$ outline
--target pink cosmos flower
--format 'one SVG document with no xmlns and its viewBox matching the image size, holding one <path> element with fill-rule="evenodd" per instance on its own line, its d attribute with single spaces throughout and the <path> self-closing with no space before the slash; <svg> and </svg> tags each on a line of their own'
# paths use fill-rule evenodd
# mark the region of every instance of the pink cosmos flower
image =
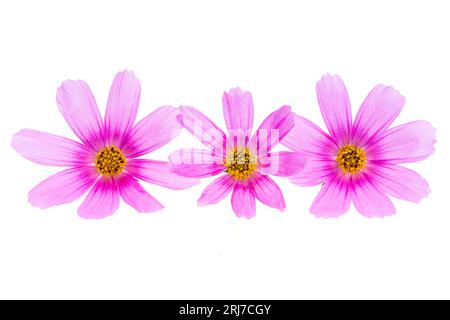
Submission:
<svg viewBox="0 0 450 320">
<path fill-rule="evenodd" d="M 38 131 L 23 129 L 13 136 L 12 143 L 13 148 L 24 157 L 39 164 L 66 167 L 70 168 L 49 177 L 29 192 L 29 202 L 36 207 L 45 208 L 74 201 L 90 190 L 86 198 L 78 209 L 78 214 L 85 218 L 102 218 L 113 214 L 119 206 L 119 194 L 126 203 L 140 212 L 151 212 L 164 208 L 159 202 L 144 190 L 138 179 L 172 189 L 184 189 L 197 184 L 198 180 L 181 177 L 171 172 L 167 162 L 141 159 L 137 158 L 155 150 L 167 143 L 180 132 L 181 128 L 176 119 L 178 112 L 176 108 L 165 106 L 158 109 L 133 126 L 137 114 L 140 96 L 140 83 L 131 72 L 125 71 L 117 74 L 111 88 L 107 105 L 104 124 L 95 100 L 87 84 L 83 81 L 65 80 L 57 91 L 57 103 L 62 114 L 74 132 L 81 139 L 81 143 L 62 137 Z"/>
<path fill-rule="evenodd" d="M 389 128 L 402 109 L 406 99 L 391 87 L 377 85 L 366 98 L 353 121 L 350 103 L 343 81 L 337 76 L 326 75 L 316 84 L 319 105 L 330 135 L 326 133 L 314 124 L 303 117 L 295 116 L 295 126 L 282 143 L 293 150 L 308 153 L 308 161 L 303 171 L 289 178 L 294 183 L 301 186 L 324 185 L 311 206 L 311 212 L 319 217 L 337 217 L 347 212 L 352 200 L 358 212 L 367 217 L 381 217 L 395 214 L 395 208 L 387 195 L 417 203 L 430 192 L 427 182 L 417 173 L 397 164 L 423 160 L 434 152 L 435 130 L 427 121 L 416 121 Z"/>
<path fill-rule="evenodd" d="M 177 117 L 181 124 L 204 144 L 210 150 L 189 149 L 176 151 L 169 158 L 174 172 L 185 177 L 208 177 L 223 174 L 204 189 L 198 202 L 200 206 L 216 203 L 224 198 L 233 190 L 231 200 L 233 209 L 237 216 L 250 218 L 256 215 L 255 198 L 268 206 L 282 210 L 286 207 L 280 187 L 267 175 L 286 176 L 299 172 L 305 164 L 305 155 L 301 153 L 283 151 L 271 153 L 272 148 L 290 131 L 294 124 L 294 118 L 289 106 L 285 106 L 272 113 L 266 118 L 253 136 L 251 136 L 254 108 L 251 94 L 238 88 L 223 94 L 223 110 L 229 137 L 203 114 L 192 107 L 180 107 L 180 113 Z"/>
</svg>

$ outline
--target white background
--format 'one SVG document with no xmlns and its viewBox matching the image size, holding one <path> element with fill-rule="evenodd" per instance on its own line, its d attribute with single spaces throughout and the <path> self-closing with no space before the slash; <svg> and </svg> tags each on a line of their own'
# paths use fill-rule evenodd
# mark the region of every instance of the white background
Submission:
<svg viewBox="0 0 450 320">
<path fill-rule="evenodd" d="M 450 9 L 447 1 L 223 1 L 103 1 L 2 1 L 0 5 L 0 168 L 1 172 L 0 251 L 0 298 L 450 298 L 450 210 L 449 203 L 450 97 Z M 354 114 L 369 90 L 378 83 L 395 86 L 406 98 L 406 106 L 395 124 L 422 119 L 430 121 L 437 129 L 436 153 L 425 161 L 407 166 L 420 172 L 430 183 L 432 193 L 418 205 L 396 200 L 397 216 L 381 219 L 366 219 L 352 209 L 340 219 L 317 219 L 309 213 L 309 207 L 320 187 L 300 188 L 280 178 L 276 180 L 283 189 L 288 209 L 282 213 L 259 204 L 253 220 L 235 218 L 229 198 L 214 206 L 198 208 L 196 202 L 203 189 L 212 179 L 203 180 L 201 185 L 185 191 L 172 191 L 145 183 L 146 188 L 166 206 L 165 210 L 150 214 L 139 214 L 123 203 L 114 216 L 98 221 L 83 220 L 75 213 L 81 201 L 45 210 L 32 207 L 27 202 L 27 193 L 34 185 L 60 169 L 38 165 L 21 158 L 10 146 L 11 136 L 21 128 L 31 128 L 75 138 L 56 107 L 55 90 L 64 79 L 85 79 L 89 84 L 103 113 L 114 73 L 124 69 L 133 70 L 142 83 L 142 96 L 138 119 L 164 104 L 196 106 L 223 128 L 221 94 L 235 85 L 252 92 L 255 105 L 255 125 L 276 108 L 288 103 L 299 113 L 324 127 L 316 101 L 315 84 L 325 72 L 340 74 L 347 85 Z M 192 136 L 184 131 L 178 138 L 148 158 L 163 159 L 177 148 L 201 146 Z"/>
</svg>

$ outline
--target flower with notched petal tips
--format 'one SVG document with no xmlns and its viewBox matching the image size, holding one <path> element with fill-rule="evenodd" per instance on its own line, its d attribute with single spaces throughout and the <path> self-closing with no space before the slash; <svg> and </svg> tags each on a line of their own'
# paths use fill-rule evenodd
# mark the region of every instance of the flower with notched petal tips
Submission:
<svg viewBox="0 0 450 320">
<path fill-rule="evenodd" d="M 251 134 L 253 123 L 253 101 L 250 93 L 237 88 L 223 94 L 223 111 L 228 132 L 228 136 L 203 114 L 194 108 L 190 107 L 180 107 L 180 114 L 178 118 L 184 127 L 202 142 L 210 150 L 194 149 L 186 149 L 177 151 L 170 156 L 170 162 L 175 173 L 188 177 L 208 177 L 223 174 L 208 185 L 198 201 L 198 205 L 206 205 L 216 203 L 223 199 L 232 191 L 231 201 L 233 210 L 237 216 L 250 218 L 256 215 L 255 198 L 268 206 L 282 210 L 286 207 L 281 190 L 269 175 L 285 177 L 297 173 L 303 168 L 305 161 L 304 153 L 282 151 L 276 152 L 270 152 L 294 125 L 294 118 L 289 106 L 282 107 L 271 114 L 264 120 L 253 136 Z"/>
<path fill-rule="evenodd" d="M 329 133 L 325 132 L 308 120 L 299 116 L 295 116 L 295 126 L 281 143 L 295 151 L 307 152 L 308 161 L 303 171 L 288 178 L 295 184 L 305 186 L 324 184 L 312 205 L 311 212 L 319 217 L 336 217 L 348 212 L 351 200 L 362 215 L 369 217 L 381 217 L 395 214 L 395 208 L 387 195 L 417 203 L 430 192 L 427 182 L 417 173 L 398 164 L 420 161 L 434 153 L 435 130 L 427 121 L 416 121 L 390 128 L 390 126 L 402 110 L 405 98 L 391 87 L 377 85 L 367 96 L 353 122 L 350 102 L 343 81 L 337 76 L 326 75 L 316 84 L 319 105 Z"/>
<path fill-rule="evenodd" d="M 142 187 L 138 179 L 172 189 L 184 189 L 197 184 L 198 180 L 178 176 L 171 171 L 167 162 L 141 159 L 138 158 L 159 148 L 168 142 L 180 132 L 181 128 L 176 119 L 179 110 L 170 106 L 161 107 L 134 125 L 138 109 L 140 94 L 140 83 L 131 72 L 125 71 L 117 74 L 113 82 L 109 95 L 104 122 L 101 117 L 95 100 L 87 84 L 83 81 L 66 80 L 57 91 L 57 100 L 61 113 L 82 143 L 47 133 L 27 129 L 23 129 L 13 136 L 12 143 L 13 148 L 24 157 L 39 164 L 66 167 L 70 168 L 49 177 L 29 192 L 29 201 L 32 205 L 45 208 L 73 201 L 90 191 L 78 210 L 79 215 L 85 218 L 102 218 L 113 214 L 119 206 L 119 196 L 127 203 L 140 212 L 150 212 L 159 210 L 164 207 Z"/>
</svg>

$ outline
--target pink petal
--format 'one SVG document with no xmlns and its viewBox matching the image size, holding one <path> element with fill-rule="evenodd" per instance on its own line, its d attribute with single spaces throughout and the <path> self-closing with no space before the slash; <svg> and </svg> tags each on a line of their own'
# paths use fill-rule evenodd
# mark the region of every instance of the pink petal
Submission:
<svg viewBox="0 0 450 320">
<path fill-rule="evenodd" d="M 183 126 L 186 129 L 193 135 L 197 138 L 205 145 L 210 148 L 219 152 L 222 154 L 225 147 L 226 136 L 224 132 L 219 128 L 208 118 L 204 114 L 192 107 L 180 107 L 180 114 L 177 118 Z"/>
<path fill-rule="evenodd" d="M 224 172 L 225 168 L 222 162 L 223 161 L 212 155 L 211 151 L 194 149 L 185 149 L 176 151 L 169 156 L 169 159 L 172 171 L 179 175 L 187 177 L 206 177 L 213 176 L 222 172 Z"/>
<path fill-rule="evenodd" d="M 339 148 L 330 136 L 312 122 L 298 115 L 294 115 L 294 126 L 280 143 L 295 151 L 305 152 L 311 154 L 329 156 L 335 154 Z"/>
<path fill-rule="evenodd" d="M 304 186 L 312 186 L 324 183 L 332 177 L 337 174 L 337 168 L 335 159 L 330 157 L 312 156 L 308 156 L 306 163 L 303 169 L 298 173 L 294 175 L 288 177 L 291 182 L 297 185 Z"/>
<path fill-rule="evenodd" d="M 258 151 L 256 151 L 259 156 L 264 156 L 283 139 L 294 126 L 294 116 L 289 106 L 283 106 L 266 117 L 250 141 L 250 147 Z"/>
<path fill-rule="evenodd" d="M 256 215 L 255 197 L 249 185 L 238 183 L 237 182 L 234 186 L 231 201 L 233 210 L 238 217 L 244 217 L 251 218 Z"/>
<path fill-rule="evenodd" d="M 231 191 L 236 181 L 229 175 L 225 174 L 216 179 L 205 188 L 201 196 L 198 201 L 198 205 L 200 206 L 218 203 L 228 195 Z"/>
<path fill-rule="evenodd" d="M 379 165 L 370 174 L 380 186 L 383 190 L 392 196 L 400 199 L 418 203 L 425 197 L 427 197 L 430 191 L 427 181 L 414 171 L 397 165 L 387 165 L 383 166 Z"/>
<path fill-rule="evenodd" d="M 352 199 L 356 209 L 363 215 L 367 217 L 382 217 L 395 214 L 395 208 L 385 192 L 375 180 L 367 175 L 363 175 L 360 179 L 354 181 L 352 191 Z"/>
<path fill-rule="evenodd" d="M 377 85 L 368 95 L 359 110 L 356 117 L 353 129 L 353 143 L 360 146 L 370 145 L 379 134 L 383 134 L 386 129 L 391 125 L 401 111 L 405 102 L 405 98 L 397 91 L 392 88 L 381 85 Z"/>
<path fill-rule="evenodd" d="M 380 161 L 391 164 L 420 161 L 431 155 L 434 151 L 434 143 L 436 142 L 435 133 L 436 130 L 427 121 L 415 121 L 389 129 L 385 133 L 379 140 L 375 142 L 366 150 L 370 157 L 371 161 Z"/>
<path fill-rule="evenodd" d="M 100 219 L 111 215 L 118 209 L 119 205 L 119 192 L 116 179 L 112 179 L 100 178 L 91 190 L 79 208 L 78 211 L 79 216 L 88 219 Z"/>
<path fill-rule="evenodd" d="M 268 163 L 262 166 L 260 169 L 261 172 L 266 174 L 284 177 L 294 175 L 300 172 L 304 167 L 307 161 L 307 157 L 304 153 L 298 152 L 289 152 L 283 151 L 269 154 Z"/>
<path fill-rule="evenodd" d="M 327 218 L 332 217 L 337 217 L 342 215 L 347 212 L 350 206 L 351 199 L 350 192 L 348 184 L 348 180 L 342 178 L 336 175 L 327 182 L 326 182 L 312 204 L 310 211 L 317 217 L 323 217 Z"/>
<path fill-rule="evenodd" d="M 228 93 L 224 92 L 222 100 L 224 117 L 231 141 L 246 139 L 250 137 L 253 124 L 254 110 L 252 98 L 251 94 L 246 91 L 242 91 L 240 88 L 230 89 Z"/>
<path fill-rule="evenodd" d="M 136 124 L 129 134 L 128 141 L 124 141 L 122 150 L 127 154 L 128 158 L 133 158 L 141 156 L 156 150 L 170 141 L 180 133 L 181 127 L 176 118 L 178 113 L 178 109 L 168 106 L 164 106 L 155 110 L 149 115 Z"/>
<path fill-rule="evenodd" d="M 57 91 L 57 103 L 62 114 L 74 132 L 81 140 L 85 144 L 91 148 L 95 153 L 104 146 L 103 123 L 95 100 L 87 84 L 83 81 L 80 80 L 76 81 L 68 80 L 63 82 Z"/>
<path fill-rule="evenodd" d="M 252 182 L 253 188 L 256 198 L 264 204 L 273 208 L 284 210 L 286 207 L 285 201 L 282 193 L 278 185 L 269 177 L 265 175 L 258 175 Z"/>
<path fill-rule="evenodd" d="M 138 110 L 141 89 L 139 81 L 132 72 L 126 71 L 118 73 L 115 77 L 110 90 L 105 116 L 105 137 L 108 141 L 110 145 L 115 145 L 120 147 L 123 138 L 131 129 L 135 121 Z"/>
<path fill-rule="evenodd" d="M 128 204 L 134 208 L 139 212 L 152 212 L 157 211 L 163 209 L 163 206 L 153 197 L 140 185 L 138 181 L 128 174 L 123 174 L 118 182 L 119 190 L 121 196 L 124 201 Z"/>
<path fill-rule="evenodd" d="M 87 167 L 81 167 L 77 168 L 71 168 L 51 176 L 39 184 L 29 192 L 29 202 L 34 206 L 42 208 L 47 208 L 56 205 L 72 202 L 80 197 L 92 187 L 98 175 L 95 169 Z"/>
<path fill-rule="evenodd" d="M 351 133 L 352 123 L 352 116 L 351 107 L 346 88 L 341 78 L 336 75 L 332 76 L 327 74 L 317 83 L 316 88 L 317 96 L 322 115 L 328 129 L 332 137 L 334 137 L 339 144 L 344 144 L 349 142 Z"/>
<path fill-rule="evenodd" d="M 93 162 L 92 153 L 83 145 L 75 141 L 62 137 L 43 132 L 26 129 L 23 129 L 14 135 L 11 143 L 13 148 L 21 155 L 29 160 L 39 164 L 57 166 L 77 166 Z"/>
<path fill-rule="evenodd" d="M 139 159 L 132 159 L 127 162 L 126 170 L 132 175 L 137 178 L 145 181 L 154 184 L 175 190 L 179 190 L 189 188 L 200 183 L 199 179 L 195 179 L 183 177 L 172 172 L 168 162 L 162 161 Z"/>
</svg>

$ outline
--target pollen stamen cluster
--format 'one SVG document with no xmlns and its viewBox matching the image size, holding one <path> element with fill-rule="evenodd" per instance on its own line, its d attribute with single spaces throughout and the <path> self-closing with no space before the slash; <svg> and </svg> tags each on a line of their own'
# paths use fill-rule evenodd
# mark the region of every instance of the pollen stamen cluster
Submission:
<svg viewBox="0 0 450 320">
<path fill-rule="evenodd" d="M 255 156 L 250 152 L 249 148 L 240 148 L 234 147 L 232 151 L 227 154 L 225 161 L 226 170 L 224 171 L 237 180 L 243 181 L 249 179 L 257 168 L 257 160 Z"/>
<path fill-rule="evenodd" d="M 119 175 L 123 170 L 126 164 L 126 159 L 124 155 L 121 150 L 114 146 L 111 146 L 104 148 L 99 151 L 96 156 L 95 165 L 97 171 L 101 174 L 106 177 L 115 176 Z"/>
<path fill-rule="evenodd" d="M 365 151 L 361 148 L 356 146 L 347 144 L 340 149 L 337 156 L 336 160 L 340 169 L 345 173 L 355 174 L 359 172 L 364 169 L 367 160 Z"/>
</svg>

